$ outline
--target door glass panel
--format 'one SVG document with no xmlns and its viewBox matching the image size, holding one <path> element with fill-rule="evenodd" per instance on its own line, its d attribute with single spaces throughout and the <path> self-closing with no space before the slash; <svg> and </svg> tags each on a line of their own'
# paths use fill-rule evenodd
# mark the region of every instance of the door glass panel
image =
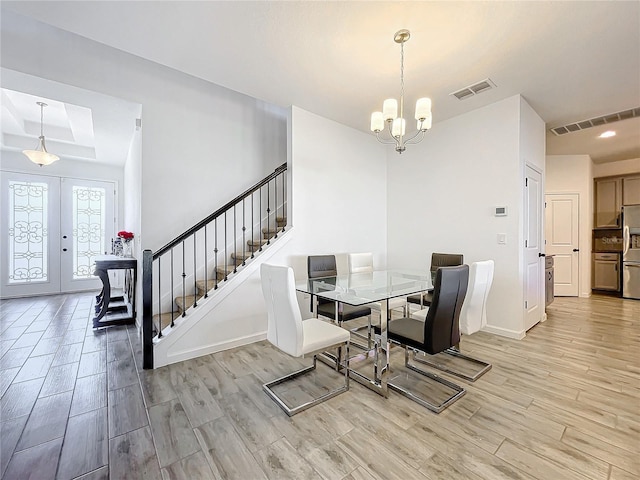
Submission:
<svg viewBox="0 0 640 480">
<path fill-rule="evenodd" d="M 105 227 L 106 221 L 106 192 L 104 188 L 79 186 L 73 186 L 72 191 L 73 217 L 73 249 L 72 253 L 73 259 L 73 280 L 80 279 L 93 276 L 95 265 L 95 257 L 105 251 L 106 241 Z"/>
<path fill-rule="evenodd" d="M 44 282 L 48 281 L 48 188 L 47 183 L 18 181 L 9 181 L 9 284 Z"/>
</svg>

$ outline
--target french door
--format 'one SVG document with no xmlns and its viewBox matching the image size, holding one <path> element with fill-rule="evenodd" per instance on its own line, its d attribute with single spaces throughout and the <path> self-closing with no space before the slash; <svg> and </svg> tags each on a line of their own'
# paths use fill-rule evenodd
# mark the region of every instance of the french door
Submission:
<svg viewBox="0 0 640 480">
<path fill-rule="evenodd" d="M 95 257 L 110 250 L 109 241 L 114 236 L 115 220 L 115 183 L 15 173 L 2 172 L 2 204 L 0 216 L 2 231 L 0 248 L 3 266 L 0 281 L 0 297 L 11 297 L 73 292 L 100 288 L 101 283 L 93 274 Z"/>
</svg>

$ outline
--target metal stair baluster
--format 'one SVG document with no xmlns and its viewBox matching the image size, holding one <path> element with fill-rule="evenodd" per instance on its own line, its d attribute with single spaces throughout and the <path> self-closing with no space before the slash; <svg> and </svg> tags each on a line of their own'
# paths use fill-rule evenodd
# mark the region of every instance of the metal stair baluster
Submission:
<svg viewBox="0 0 640 480">
<path fill-rule="evenodd" d="M 197 294 L 198 296 L 197 287 L 197 247 L 196 242 L 197 232 L 193 234 L 193 242 L 194 240 L 193 246 L 194 268 L 194 299 L 193 308 L 197 307 Z"/>
<path fill-rule="evenodd" d="M 186 284 L 185 261 L 185 244 L 183 239 L 182 244 L 182 299 L 183 297 L 182 306 L 182 317 L 186 316 Z"/>
<path fill-rule="evenodd" d="M 174 306 L 173 302 L 174 302 L 173 298 L 174 292 L 174 254 L 173 256 L 174 247 L 172 247 L 170 251 L 170 259 L 171 263 L 170 267 L 171 289 L 170 293 L 171 303 L 171 327 L 174 328 L 174 312 L 173 310 Z"/>
</svg>

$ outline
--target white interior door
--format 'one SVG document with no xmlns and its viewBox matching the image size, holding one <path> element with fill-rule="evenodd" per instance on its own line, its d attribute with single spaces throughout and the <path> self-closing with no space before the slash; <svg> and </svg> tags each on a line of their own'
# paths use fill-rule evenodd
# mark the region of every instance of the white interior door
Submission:
<svg viewBox="0 0 640 480">
<path fill-rule="evenodd" d="M 101 283 L 93 274 L 95 256 L 110 251 L 109 241 L 114 237 L 115 213 L 115 183 L 100 182 L 8 172 L 2 172 L 1 191 L 2 195 L 0 249 L 2 264 L 0 279 L 0 297 L 19 297 L 97 289 L 101 288 Z"/>
<path fill-rule="evenodd" d="M 61 288 L 62 292 L 73 292 L 101 288 L 101 281 L 93 275 L 95 267 L 95 257 L 111 251 L 110 241 L 114 238 L 115 220 L 114 209 L 115 183 L 92 181 L 69 178 L 61 178 L 61 218 L 60 239 Z"/>
<path fill-rule="evenodd" d="M 2 202 L 0 217 L 2 232 L 0 236 L 0 250 L 2 257 L 0 293 L 2 297 L 24 296 L 60 293 L 60 235 L 59 231 L 60 225 L 59 209 L 60 187 L 59 179 L 55 177 L 2 172 L 1 188 Z"/>
<path fill-rule="evenodd" d="M 554 296 L 579 296 L 579 240 L 578 236 L 579 228 L 579 194 L 546 194 L 545 199 L 545 219 L 546 255 L 554 255 Z"/>
<path fill-rule="evenodd" d="M 529 329 L 540 321 L 543 313 L 544 305 L 544 264 L 540 256 L 542 245 L 542 210 L 543 204 L 541 174 L 527 165 L 525 181 L 525 203 L 524 207 L 525 220 L 524 224 L 525 252 L 524 256 L 525 264 L 525 321 L 525 330 Z"/>
</svg>

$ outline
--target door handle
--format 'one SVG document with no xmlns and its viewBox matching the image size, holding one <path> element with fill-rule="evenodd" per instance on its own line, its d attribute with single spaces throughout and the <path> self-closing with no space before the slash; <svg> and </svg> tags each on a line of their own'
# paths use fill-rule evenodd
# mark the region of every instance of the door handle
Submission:
<svg viewBox="0 0 640 480">
<path fill-rule="evenodd" d="M 539 255 L 538 253 L 539 257 L 543 257 L 547 256 L 543 253 L 539 253 Z"/>
<path fill-rule="evenodd" d="M 579 252 L 579 249 L 578 248 L 574 248 L 573 251 L 574 252 Z"/>
<path fill-rule="evenodd" d="M 67 251 L 67 248 L 64 248 L 62 249 L 64 253 L 65 252 Z"/>
</svg>

